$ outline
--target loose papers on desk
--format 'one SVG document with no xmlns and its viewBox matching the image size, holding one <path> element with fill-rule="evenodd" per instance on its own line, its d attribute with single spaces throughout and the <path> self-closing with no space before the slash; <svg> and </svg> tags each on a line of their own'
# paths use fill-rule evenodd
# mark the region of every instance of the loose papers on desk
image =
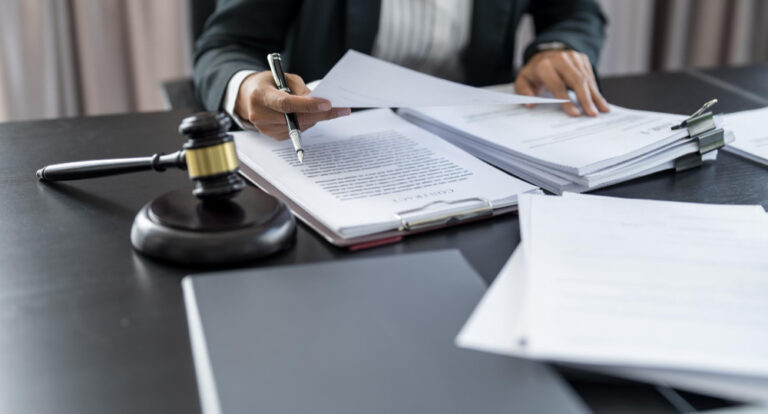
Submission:
<svg viewBox="0 0 768 414">
<path fill-rule="evenodd" d="M 612 374 L 740 399 L 768 401 L 768 280 L 768 222 L 761 206 L 727 206 L 609 198 L 568 194 L 564 197 L 524 195 L 520 201 L 521 243 L 456 338 L 460 346 L 497 353 L 569 363 Z"/>
<path fill-rule="evenodd" d="M 303 165 L 297 161 L 290 140 L 278 141 L 254 132 L 234 132 L 240 160 L 300 207 L 336 234 L 344 238 L 351 238 L 399 229 L 406 215 L 415 222 L 430 216 L 452 214 L 456 209 L 466 210 L 468 204 L 495 209 L 516 206 L 518 194 L 538 189 L 534 186 L 510 176 L 486 164 L 436 136 L 400 118 L 388 109 L 361 111 L 348 116 L 321 123 L 305 132 L 303 140 L 306 153 Z"/>
<path fill-rule="evenodd" d="M 759 109 L 739 112 L 724 115 L 726 126 L 733 131 L 736 139 L 733 143 L 726 148 L 728 151 L 756 162 L 768 165 L 768 127 L 765 120 L 768 119 L 768 107 Z"/>
<path fill-rule="evenodd" d="M 350 49 L 312 91 L 311 96 L 327 99 L 336 107 L 367 108 L 381 108 L 459 105 L 463 106 L 495 104 L 554 103 L 563 102 L 562 100 L 518 95 L 477 88 L 441 79 L 393 64 Z"/>
<path fill-rule="evenodd" d="M 681 123 L 687 116 L 634 110 L 611 105 L 611 112 L 594 117 L 571 117 L 562 112 L 558 106 L 539 106 L 530 110 L 516 104 L 487 106 L 461 107 L 404 108 L 399 111 L 401 116 L 451 142 L 470 153 L 506 171 L 555 193 L 566 191 L 583 192 L 675 167 L 675 160 L 684 155 L 699 151 L 699 143 L 689 138 L 686 129 L 671 131 L 671 126 Z M 705 159 L 715 159 L 715 151 L 705 154 Z M 726 132 L 726 142 L 733 141 L 732 133 Z"/>
</svg>

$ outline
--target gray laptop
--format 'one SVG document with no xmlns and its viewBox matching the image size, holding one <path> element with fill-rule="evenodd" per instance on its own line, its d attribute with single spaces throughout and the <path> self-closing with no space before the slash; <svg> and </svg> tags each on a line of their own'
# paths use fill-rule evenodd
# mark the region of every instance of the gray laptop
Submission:
<svg viewBox="0 0 768 414">
<path fill-rule="evenodd" d="M 434 252 L 250 270 L 232 271 L 189 276 L 182 281 L 201 401 L 204 413 L 310 413 L 314 414 L 383 413 L 474 413 L 585 413 L 589 411 L 564 382 L 546 366 L 538 363 L 461 349 L 454 345 L 454 338 L 486 289 L 481 279 L 457 251 Z"/>
</svg>

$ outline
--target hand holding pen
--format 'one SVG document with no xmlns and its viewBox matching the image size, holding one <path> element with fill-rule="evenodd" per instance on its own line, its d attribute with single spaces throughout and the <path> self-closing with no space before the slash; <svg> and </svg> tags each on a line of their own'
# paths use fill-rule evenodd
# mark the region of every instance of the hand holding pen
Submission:
<svg viewBox="0 0 768 414">
<path fill-rule="evenodd" d="M 271 71 L 264 71 L 252 74 L 244 80 L 239 89 L 235 107 L 235 111 L 240 118 L 248 121 L 261 133 L 280 140 L 289 139 L 289 135 L 284 114 L 289 113 L 295 113 L 298 119 L 299 129 L 303 131 L 321 121 L 335 118 L 350 114 L 349 108 L 332 108 L 328 100 L 306 96 L 311 92 L 300 76 L 288 73 L 284 75 L 291 94 L 281 91 L 277 88 Z"/>
<path fill-rule="evenodd" d="M 299 162 L 303 164 L 304 153 L 298 119 L 294 111 L 285 111 L 284 116 L 288 132 L 296 153 Z M 288 94 L 292 93 L 288 85 L 282 65 L 282 60 L 279 53 L 271 53 L 267 57 L 273 79 L 278 90 Z"/>
</svg>

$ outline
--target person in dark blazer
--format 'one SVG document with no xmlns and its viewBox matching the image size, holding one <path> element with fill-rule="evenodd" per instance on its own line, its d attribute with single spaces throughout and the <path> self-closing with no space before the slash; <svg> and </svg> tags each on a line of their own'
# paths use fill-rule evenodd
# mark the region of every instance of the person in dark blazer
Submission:
<svg viewBox="0 0 768 414">
<path fill-rule="evenodd" d="M 227 110 L 242 128 L 253 129 L 279 139 L 288 138 L 282 113 L 296 112 L 303 130 L 318 122 L 349 114 L 349 108 L 332 108 L 329 101 L 305 96 L 310 92 L 303 80 L 321 79 L 349 48 L 424 72 L 476 86 L 514 82 L 517 93 L 532 95 L 546 89 L 559 98 L 567 98 L 569 89 L 574 90 L 581 108 L 568 102 L 562 106 L 568 114 L 594 116 L 609 109 L 597 86 L 594 70 L 604 39 L 605 18 L 596 0 L 218 0 L 216 8 L 196 43 L 195 58 L 195 83 L 200 99 L 208 110 Z M 515 78 L 513 63 L 515 36 L 521 17 L 527 13 L 532 14 L 537 36 L 524 52 L 524 65 Z M 265 57 L 275 51 L 282 53 L 287 66 L 289 86 L 295 95 L 289 95 L 276 90 Z"/>
</svg>

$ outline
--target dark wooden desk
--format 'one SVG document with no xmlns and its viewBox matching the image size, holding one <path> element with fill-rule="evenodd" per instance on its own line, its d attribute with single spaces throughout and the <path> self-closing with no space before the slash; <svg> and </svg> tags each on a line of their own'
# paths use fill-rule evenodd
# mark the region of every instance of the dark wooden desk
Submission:
<svg viewBox="0 0 768 414">
<path fill-rule="evenodd" d="M 175 131 L 185 113 L 169 112 L 0 124 L 0 341 L 0 413 L 199 412 L 199 408 L 180 283 L 181 276 L 201 269 L 178 269 L 137 256 L 130 246 L 129 231 L 134 215 L 145 202 L 169 189 L 188 184 L 183 172 L 148 173 L 55 185 L 39 185 L 33 173 L 43 165 L 71 160 L 141 155 L 178 149 L 182 141 Z M 352 253 L 330 246 L 302 225 L 294 248 L 253 266 L 266 266 L 451 248 L 458 248 L 487 281 L 491 281 L 519 242 L 518 219 L 510 216 L 417 236 L 398 244 Z M 679 174 L 666 172 L 602 190 L 597 193 L 628 197 L 768 205 L 768 168 L 723 153 L 716 164 Z M 630 107 L 690 114 L 709 97 L 720 97 L 719 111 L 734 111 L 757 107 L 754 101 L 685 73 L 604 79 L 603 86 L 610 101 Z M 625 382 L 612 384 L 568 373 L 567 378 L 597 413 L 677 412 L 651 387 Z M 768 67 L 737 69 L 757 79 L 767 79 Z M 698 408 L 720 404 L 715 400 L 693 396 L 689 399 Z M 727 79 L 728 69 L 715 73 Z"/>
</svg>

